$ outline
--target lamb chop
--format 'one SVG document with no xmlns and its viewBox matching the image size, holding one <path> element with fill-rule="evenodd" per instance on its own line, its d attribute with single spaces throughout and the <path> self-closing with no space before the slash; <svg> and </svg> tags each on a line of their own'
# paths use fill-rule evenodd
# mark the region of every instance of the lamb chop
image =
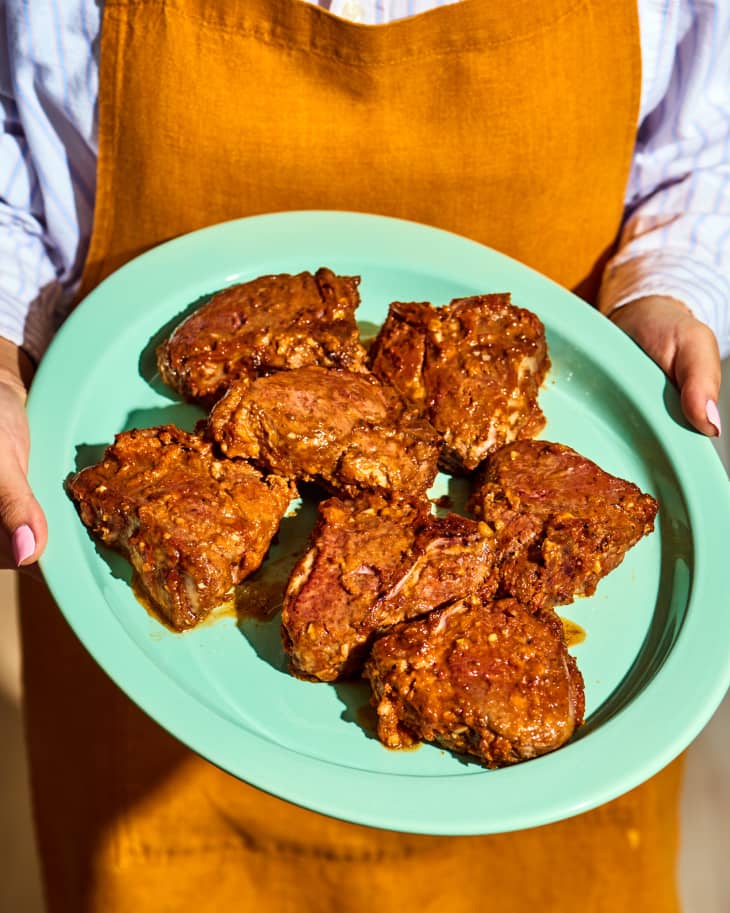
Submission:
<svg viewBox="0 0 730 913">
<path fill-rule="evenodd" d="M 268 275 L 221 290 L 180 324 L 157 350 L 158 368 L 163 381 L 191 401 L 210 407 L 236 379 L 314 364 L 358 371 L 364 370 L 366 353 L 359 339 L 355 311 L 360 301 L 358 291 L 359 277 L 338 276 L 325 267 L 314 273 Z"/>
<path fill-rule="evenodd" d="M 310 366 L 234 384 L 211 412 L 207 432 L 228 456 L 249 458 L 264 469 L 289 478 L 317 482 L 333 492 L 352 497 L 362 490 L 423 494 L 436 478 L 440 439 L 428 422 L 409 409 L 394 391 L 369 374 Z"/>
<path fill-rule="evenodd" d="M 229 596 L 233 587 L 260 567 L 288 505 L 296 493 L 290 482 L 275 476 L 264 477 L 246 461 L 218 459 L 210 442 L 170 425 L 120 433 L 106 450 L 102 461 L 70 477 L 66 486 L 93 538 L 127 556 L 143 590 L 159 613 L 177 630 L 192 627 Z"/>
<path fill-rule="evenodd" d="M 378 495 L 363 495 L 354 502 L 331 498 L 319 504 L 319 518 L 306 551 L 292 572 L 284 599 L 282 615 L 282 637 L 293 674 L 329 682 L 359 672 L 373 638 L 397 622 L 417 616 L 475 591 L 494 592 L 492 533 L 474 521 L 452 514 L 440 518 L 431 514 L 428 500 L 394 496 L 388 500 Z"/>
<path fill-rule="evenodd" d="M 428 303 L 394 303 L 368 355 L 374 374 L 395 387 L 404 398 L 423 413 L 444 438 L 441 466 L 447 472 L 466 474 L 475 469 L 491 450 L 516 439 L 532 437 L 543 428 L 545 420 L 536 398 L 550 365 L 543 324 L 533 312 L 512 305 L 509 294 L 490 294 L 452 300 L 449 305 L 437 308 Z"/>
<path fill-rule="evenodd" d="M 584 719 L 584 693 L 582 677 L 564 642 L 561 622 L 554 612 L 533 613 L 512 598 L 492 602 L 485 597 L 471 596 L 416 620 L 402 623 L 375 641 L 364 671 L 373 688 L 373 702 L 377 707 L 379 739 L 389 748 L 409 747 L 419 740 L 433 742 L 459 753 L 473 756 L 490 769 L 518 762 L 550 752 L 564 745 Z"/>
<path fill-rule="evenodd" d="M 575 597 L 593 595 L 600 579 L 620 564 L 628 550 L 653 529 L 658 506 L 654 498 L 644 493 L 634 484 L 607 473 L 596 464 L 567 446 L 541 440 L 516 442 L 491 453 L 467 502 L 471 512 L 495 530 L 500 574 L 500 593 L 514 596 L 527 605 L 544 608 L 571 602 Z"/>
</svg>

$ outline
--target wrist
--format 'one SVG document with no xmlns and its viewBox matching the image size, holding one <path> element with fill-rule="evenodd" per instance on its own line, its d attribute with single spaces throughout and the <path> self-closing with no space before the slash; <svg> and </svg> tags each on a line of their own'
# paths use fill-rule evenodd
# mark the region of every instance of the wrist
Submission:
<svg viewBox="0 0 730 913">
<path fill-rule="evenodd" d="M 608 317 L 612 319 L 623 310 L 630 309 L 633 311 L 639 311 L 644 309 L 663 308 L 668 308 L 672 307 L 680 310 L 691 317 L 695 316 L 690 308 L 682 300 L 666 295 L 645 295 L 634 298 L 631 298 L 604 312 Z"/>
<path fill-rule="evenodd" d="M 34 367 L 32 361 L 22 348 L 4 337 L 0 337 L 0 383 L 15 391 L 24 402 L 34 373 Z"/>
</svg>

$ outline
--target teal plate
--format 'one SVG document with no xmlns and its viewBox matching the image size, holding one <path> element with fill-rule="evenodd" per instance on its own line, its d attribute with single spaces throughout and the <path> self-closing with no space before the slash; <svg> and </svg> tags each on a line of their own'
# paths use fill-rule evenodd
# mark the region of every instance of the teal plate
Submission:
<svg viewBox="0 0 730 913">
<path fill-rule="evenodd" d="M 730 486 L 711 443 L 684 425 L 675 393 L 656 366 L 609 321 L 554 283 L 509 258 L 459 236 L 414 223 L 356 213 L 292 211 L 224 223 L 166 243 L 124 266 L 87 297 L 62 327 L 42 363 L 31 392 L 29 408 L 33 439 L 30 478 L 49 519 L 50 537 L 41 566 L 54 597 L 81 641 L 114 681 L 157 722 L 199 754 L 240 779 L 307 808 L 358 823 L 417 833 L 470 834 L 510 831 L 569 817 L 611 800 L 653 775 L 687 747 L 712 715 L 730 684 L 730 622 L 725 585 L 730 522 Z M 535 311 L 545 323 L 553 367 L 540 398 L 548 421 L 542 437 L 570 445 L 612 473 L 633 480 L 660 503 L 656 531 L 631 550 L 622 565 L 600 583 L 596 594 L 563 608 L 563 614 L 586 631 L 585 640 L 572 649 L 586 681 L 587 721 L 570 743 L 555 753 L 509 768 L 491 772 L 428 744 L 410 752 L 389 752 L 375 739 L 366 710 L 368 695 L 363 684 L 330 685 L 301 682 L 287 674 L 276 615 L 268 621 L 226 613 L 183 635 L 168 631 L 134 598 L 127 561 L 92 543 L 62 485 L 67 474 L 98 459 L 117 431 L 172 422 L 190 430 L 200 414 L 164 387 L 155 372 L 154 349 L 162 334 L 194 301 L 221 287 L 269 273 L 313 270 L 322 265 L 362 277 L 359 316 L 364 337 L 375 332 L 392 300 L 429 300 L 437 304 L 475 293 L 511 291 L 515 303 Z M 278 544 L 247 591 L 251 598 L 278 593 L 312 523 L 313 506 L 305 501 L 283 524 Z M 440 475 L 431 494 L 463 495 L 460 485 Z"/>
</svg>

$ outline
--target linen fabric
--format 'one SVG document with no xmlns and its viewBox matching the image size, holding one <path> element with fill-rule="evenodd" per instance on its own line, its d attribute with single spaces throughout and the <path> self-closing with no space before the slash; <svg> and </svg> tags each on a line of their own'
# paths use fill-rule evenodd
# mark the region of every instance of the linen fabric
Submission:
<svg viewBox="0 0 730 913">
<path fill-rule="evenodd" d="M 625 219 L 619 249 L 604 273 L 599 305 L 604 312 L 642 295 L 663 294 L 679 299 L 715 331 L 723 356 L 730 352 L 730 280 L 725 265 L 730 254 L 730 173 L 727 168 L 730 116 L 730 6 L 722 0 L 637 0 L 642 61 L 641 98 L 631 173 L 624 197 Z M 0 334 L 20 345 L 37 362 L 73 302 L 89 240 L 94 203 L 97 136 L 98 61 L 103 0 L 67 0 L 62 4 L 29 4 L 23 0 L 5 0 L 0 17 L 0 44 L 8 51 L 0 71 L 0 225 Z M 443 0 L 309 0 L 343 18 L 378 25 L 443 5 Z"/>
<path fill-rule="evenodd" d="M 640 65 L 635 4 L 577 0 L 469 0 L 375 30 L 342 21 L 317 8 L 287 0 L 248 0 L 244 5 L 194 0 L 110 0 L 103 23 L 96 217 L 83 282 L 85 292 L 131 258 L 170 237 L 223 220 L 265 212 L 306 208 L 360 210 L 425 222 L 485 241 L 590 296 L 619 228 L 639 99 Z M 415 836 L 362 827 L 304 811 L 239 782 L 191 752 L 143 715 L 88 657 L 43 589 L 23 580 L 23 636 L 29 755 L 49 913 L 205 913 L 216 910 L 328 913 L 401 912 L 408 904 L 425 910 L 472 911 L 484 903 L 501 910 L 612 913 L 633 908 L 675 913 L 679 762 L 625 796 L 599 809 L 538 829 L 502 835 L 456 838 Z"/>
</svg>

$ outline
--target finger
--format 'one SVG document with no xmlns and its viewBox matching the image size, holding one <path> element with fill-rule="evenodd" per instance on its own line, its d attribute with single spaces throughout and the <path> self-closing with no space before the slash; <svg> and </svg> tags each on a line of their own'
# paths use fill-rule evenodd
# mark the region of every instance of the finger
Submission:
<svg viewBox="0 0 730 913">
<path fill-rule="evenodd" d="M 38 563 L 33 563 L 16 566 L 12 556 L 12 547 L 11 538 L 4 529 L 0 528 L 0 570 L 15 570 L 35 579 L 42 580 L 42 576 Z"/>
<path fill-rule="evenodd" d="M 678 339 L 674 362 L 674 377 L 680 393 L 683 412 L 691 424 L 699 431 L 710 436 L 718 436 L 721 432 L 721 422 L 717 407 L 721 382 L 721 367 L 718 346 L 714 334 L 705 325 L 697 323 L 684 332 Z"/>
<path fill-rule="evenodd" d="M 711 436 L 718 436 L 721 426 L 717 407 L 721 378 L 720 358 L 716 337 L 709 327 L 695 318 L 682 302 L 662 296 L 649 296 L 632 302 L 610 314 L 611 319 L 629 334 L 664 371 L 679 390 L 683 414 L 698 431 Z"/>
<path fill-rule="evenodd" d="M 8 455 L 0 468 L 0 524 L 3 528 L 6 547 L 0 556 L 0 567 L 25 567 L 35 563 L 45 549 L 48 534 L 45 516 L 40 505 L 33 495 L 24 471 L 19 462 Z"/>
</svg>

